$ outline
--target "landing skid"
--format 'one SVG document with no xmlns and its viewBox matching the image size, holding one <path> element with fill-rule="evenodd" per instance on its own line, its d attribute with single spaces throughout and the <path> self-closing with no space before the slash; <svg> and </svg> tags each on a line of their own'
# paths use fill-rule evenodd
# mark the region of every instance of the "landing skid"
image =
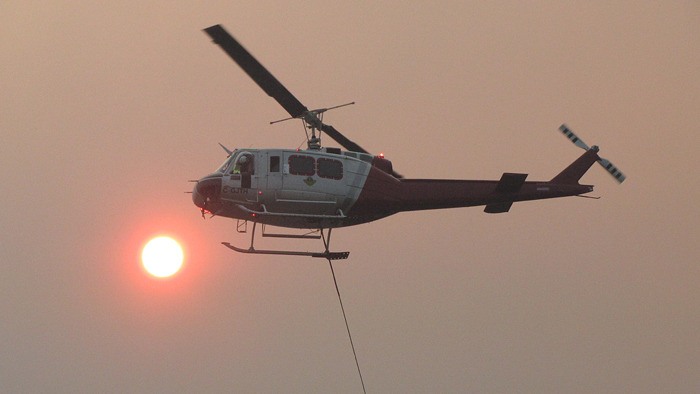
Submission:
<svg viewBox="0 0 700 394">
<path fill-rule="evenodd" d="M 322 240 L 326 250 L 322 252 L 286 251 L 288 250 L 261 250 L 255 249 L 254 244 L 256 225 L 254 221 L 251 237 L 251 242 L 249 248 L 246 249 L 235 246 L 228 242 L 222 242 L 223 245 L 232 250 L 240 253 L 255 254 L 280 255 L 295 256 L 305 256 L 317 258 L 324 258 L 328 260 L 336 260 L 347 259 L 349 255 L 349 251 L 343 252 L 332 252 L 329 250 L 331 231 L 333 229 L 328 229 L 326 234 L 323 229 L 319 229 Z M 276 237 L 299 238 L 299 236 L 293 235 L 286 236 L 282 235 L 275 235 Z"/>
</svg>

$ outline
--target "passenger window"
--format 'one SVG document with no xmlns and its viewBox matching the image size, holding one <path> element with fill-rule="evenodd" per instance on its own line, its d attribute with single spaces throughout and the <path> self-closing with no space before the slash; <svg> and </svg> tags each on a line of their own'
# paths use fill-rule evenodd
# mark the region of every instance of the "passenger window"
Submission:
<svg viewBox="0 0 700 394">
<path fill-rule="evenodd" d="M 280 157 L 278 156 L 270 156 L 269 171 L 270 172 L 279 172 L 280 170 Z"/>
<path fill-rule="evenodd" d="M 313 157 L 308 156 L 296 155 L 291 155 L 288 160 L 290 174 L 297 175 L 307 175 L 309 176 L 314 175 L 315 171 L 314 169 L 315 165 L 315 161 Z"/>
<path fill-rule="evenodd" d="M 343 163 L 337 160 L 322 158 L 317 159 L 317 172 L 319 177 L 333 179 L 342 179 L 343 175 Z"/>
</svg>

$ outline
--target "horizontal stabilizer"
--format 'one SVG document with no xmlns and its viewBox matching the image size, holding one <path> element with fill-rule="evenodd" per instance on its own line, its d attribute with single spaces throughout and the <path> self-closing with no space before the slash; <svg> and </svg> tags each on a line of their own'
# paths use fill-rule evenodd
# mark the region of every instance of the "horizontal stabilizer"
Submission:
<svg viewBox="0 0 700 394">
<path fill-rule="evenodd" d="M 494 213 L 504 213 L 509 211 L 513 203 L 514 202 L 507 202 L 503 203 L 494 203 L 486 205 L 484 212 L 493 214 Z"/>
<path fill-rule="evenodd" d="M 514 193 L 518 192 L 524 184 L 528 174 L 512 173 L 504 173 L 495 188 L 495 193 L 501 194 Z M 512 201 L 508 201 L 509 202 L 492 203 L 485 206 L 484 212 L 489 213 L 503 213 L 509 211 L 513 203 Z"/>
<path fill-rule="evenodd" d="M 514 193 L 520 190 L 526 179 L 529 174 L 508 173 L 504 173 L 498 183 L 496 187 L 495 191 L 499 193 Z"/>
</svg>

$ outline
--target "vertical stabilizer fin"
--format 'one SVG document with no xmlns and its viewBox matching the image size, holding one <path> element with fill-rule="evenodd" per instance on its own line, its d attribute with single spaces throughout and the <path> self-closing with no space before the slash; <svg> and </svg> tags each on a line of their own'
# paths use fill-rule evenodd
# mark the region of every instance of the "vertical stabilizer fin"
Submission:
<svg viewBox="0 0 700 394">
<path fill-rule="evenodd" d="M 600 159 L 597 153 L 598 149 L 595 146 L 593 149 L 589 149 L 582 155 L 551 180 L 552 183 L 571 184 L 577 185 L 580 179 L 590 168 L 594 163 Z"/>
</svg>

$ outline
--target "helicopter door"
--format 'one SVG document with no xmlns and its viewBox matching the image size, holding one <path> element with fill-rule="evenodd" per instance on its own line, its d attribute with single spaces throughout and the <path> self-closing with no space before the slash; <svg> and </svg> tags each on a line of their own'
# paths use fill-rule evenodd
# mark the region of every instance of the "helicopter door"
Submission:
<svg viewBox="0 0 700 394">
<path fill-rule="evenodd" d="M 266 154 L 267 168 L 267 189 L 272 192 L 282 189 L 282 152 L 277 151 L 273 151 Z"/>
<path fill-rule="evenodd" d="M 244 196 L 247 201 L 257 201 L 257 192 L 249 190 L 257 188 L 258 182 L 255 169 L 256 165 L 255 161 L 255 157 L 252 153 L 246 152 L 242 152 L 235 160 L 233 167 L 231 169 L 229 181 L 229 190 L 234 194 L 238 194 Z"/>
</svg>

